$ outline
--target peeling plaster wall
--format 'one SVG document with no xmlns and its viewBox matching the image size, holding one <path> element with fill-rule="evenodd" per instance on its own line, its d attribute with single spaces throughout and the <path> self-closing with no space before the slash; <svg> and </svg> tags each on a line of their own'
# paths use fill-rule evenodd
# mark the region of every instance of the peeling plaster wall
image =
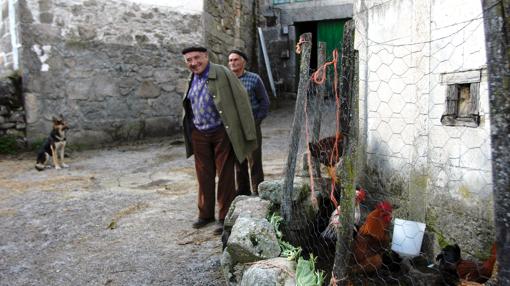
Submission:
<svg viewBox="0 0 510 286">
<path fill-rule="evenodd" d="M 371 185 L 388 187 L 382 192 L 390 192 L 397 206 L 396 217 L 427 222 L 429 232 L 433 229 L 448 242 L 458 242 L 472 254 L 486 251 L 494 238 L 491 171 L 490 124 L 483 23 L 480 1 L 420 1 L 396 0 L 388 1 L 356 0 L 354 8 L 354 18 L 356 22 L 356 48 L 360 53 L 360 133 L 367 152 L 367 176 L 363 179 L 368 182 L 377 178 L 382 180 Z M 476 127 L 446 126 L 440 122 L 446 107 L 447 78 L 457 77 L 458 84 L 466 81 L 462 77 L 471 72 L 478 73 L 480 86 L 479 99 L 480 126 Z"/>
</svg>

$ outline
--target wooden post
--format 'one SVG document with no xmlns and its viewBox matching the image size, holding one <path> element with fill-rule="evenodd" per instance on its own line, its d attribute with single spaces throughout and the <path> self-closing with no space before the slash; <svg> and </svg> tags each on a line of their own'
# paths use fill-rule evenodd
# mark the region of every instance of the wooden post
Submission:
<svg viewBox="0 0 510 286">
<path fill-rule="evenodd" d="M 499 270 L 497 278 L 499 285 L 510 285 L 510 238 L 510 161 L 510 139 L 508 135 L 510 128 L 510 42 L 509 38 L 510 32 L 510 0 L 482 0 L 482 5 L 484 20 L 488 71 L 489 89 L 490 117 L 492 158 L 493 196 L 495 211 L 494 215 L 495 221 L 497 249 L 497 258 L 499 266 Z"/>
<path fill-rule="evenodd" d="M 301 49 L 300 78 L 292 126 L 290 141 L 289 150 L 285 172 L 285 176 L 283 186 L 283 190 L 281 208 L 281 213 L 286 222 L 290 222 L 292 218 L 292 201 L 293 183 L 295 171 L 297 154 L 300 139 L 300 135 L 303 122 L 303 117 L 304 105 L 309 85 L 309 68 L 312 43 L 312 33 L 306 33 L 300 36 Z"/>
<path fill-rule="evenodd" d="M 343 38 L 341 79 L 340 110 L 340 128 L 343 135 L 343 147 L 344 153 L 342 154 L 343 162 L 340 172 L 341 195 L 340 204 L 340 212 L 339 219 L 341 223 L 337 233 L 337 239 L 333 274 L 337 281 L 337 285 L 347 285 L 347 268 L 352 251 L 351 249 L 354 220 L 355 186 L 357 174 L 356 170 L 357 166 L 357 157 L 356 155 L 358 115 L 356 86 L 355 81 L 357 53 L 354 49 L 354 21 L 350 20 L 345 25 Z"/>
<path fill-rule="evenodd" d="M 311 126 L 312 130 L 311 135 L 310 142 L 318 142 L 320 137 L 321 121 L 321 112 L 320 107 L 323 101 L 325 94 L 326 89 L 324 84 L 317 84 L 316 87 L 316 93 L 310 93 L 308 98 L 311 122 Z M 318 42 L 317 68 L 320 68 L 326 61 L 326 42 Z M 320 177 L 320 162 L 318 158 L 312 158 L 311 162 L 312 174 L 313 177 Z M 327 72 L 325 68 L 324 70 L 325 74 Z"/>
</svg>

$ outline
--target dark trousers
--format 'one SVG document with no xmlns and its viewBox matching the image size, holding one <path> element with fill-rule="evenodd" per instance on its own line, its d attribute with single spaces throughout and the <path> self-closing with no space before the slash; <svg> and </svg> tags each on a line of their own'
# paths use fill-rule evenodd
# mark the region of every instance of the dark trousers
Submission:
<svg viewBox="0 0 510 286">
<path fill-rule="evenodd" d="M 264 180 L 264 176 L 262 162 L 262 137 L 260 124 L 256 124 L 257 143 L 258 145 L 257 149 L 254 150 L 249 159 L 247 159 L 240 163 L 236 160 L 236 177 L 238 189 L 237 192 L 238 195 L 251 195 L 250 186 L 250 181 L 249 177 L 248 168 L 250 168 L 251 176 L 251 185 L 255 194 L 258 194 L 258 185 Z"/>
<path fill-rule="evenodd" d="M 227 134 L 223 126 L 210 134 L 193 129 L 191 138 L 195 159 L 195 167 L 199 186 L 198 197 L 199 218 L 204 219 L 209 219 L 214 218 L 215 212 L 215 186 L 215 182 L 216 174 L 218 177 L 218 188 L 216 196 L 219 209 L 218 219 L 223 220 L 225 217 L 232 202 L 236 195 L 235 187 L 234 168 L 235 157 L 234 152 Z"/>
</svg>

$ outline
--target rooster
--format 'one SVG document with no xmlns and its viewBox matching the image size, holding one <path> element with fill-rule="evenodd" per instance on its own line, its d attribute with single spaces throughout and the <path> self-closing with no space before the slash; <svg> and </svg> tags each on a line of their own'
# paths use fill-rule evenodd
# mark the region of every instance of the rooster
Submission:
<svg viewBox="0 0 510 286">
<path fill-rule="evenodd" d="M 482 263 L 477 263 L 470 260 L 465 260 L 461 258 L 461 252 L 460 248 L 457 244 L 453 245 L 449 245 L 442 249 L 442 250 L 436 257 L 436 261 L 439 261 L 439 268 L 443 273 L 454 274 L 456 277 L 466 281 L 470 281 L 480 283 L 484 283 L 491 277 L 494 265 L 496 261 L 496 244 L 494 243 L 491 250 L 491 255 L 487 260 Z"/>
<path fill-rule="evenodd" d="M 324 165 L 328 168 L 328 172 L 331 178 L 335 178 L 334 171 L 336 165 L 340 162 L 340 158 L 342 153 L 342 134 L 337 132 L 337 135 L 324 138 L 315 143 L 313 142 L 309 142 L 308 147 L 311 156 L 317 159 L 320 163 Z"/>
<path fill-rule="evenodd" d="M 339 217 L 339 211 L 340 207 L 338 206 L 333 212 L 330 217 L 329 223 L 327 227 L 321 234 L 325 239 L 335 240 L 336 236 L 337 230 L 340 224 Z M 355 204 L 354 213 L 354 228 L 357 233 L 357 227 L 360 223 L 361 217 L 360 203 L 364 201 L 366 197 L 366 192 L 363 188 L 359 187 L 356 190 Z"/>
<path fill-rule="evenodd" d="M 386 201 L 382 201 L 377 204 L 376 209 L 369 213 L 364 224 L 360 228 L 353 242 L 353 257 L 352 261 L 353 267 L 353 272 L 363 272 L 368 273 L 373 272 L 380 268 L 383 264 L 383 255 L 388 249 L 390 239 L 389 234 L 389 228 L 392 217 L 392 205 Z"/>
</svg>

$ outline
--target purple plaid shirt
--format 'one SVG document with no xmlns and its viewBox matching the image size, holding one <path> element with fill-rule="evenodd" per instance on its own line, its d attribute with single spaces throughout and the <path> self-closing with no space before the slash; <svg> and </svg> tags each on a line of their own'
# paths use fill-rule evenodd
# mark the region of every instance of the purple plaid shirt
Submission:
<svg viewBox="0 0 510 286">
<path fill-rule="evenodd" d="M 194 74 L 190 89 L 188 93 L 188 98 L 190 101 L 193 113 L 192 118 L 193 123 L 198 130 L 203 131 L 209 131 L 217 128 L 223 123 L 214 103 L 213 98 L 208 88 L 207 82 L 208 80 L 209 64 L 202 74 L 198 75 Z"/>
</svg>

